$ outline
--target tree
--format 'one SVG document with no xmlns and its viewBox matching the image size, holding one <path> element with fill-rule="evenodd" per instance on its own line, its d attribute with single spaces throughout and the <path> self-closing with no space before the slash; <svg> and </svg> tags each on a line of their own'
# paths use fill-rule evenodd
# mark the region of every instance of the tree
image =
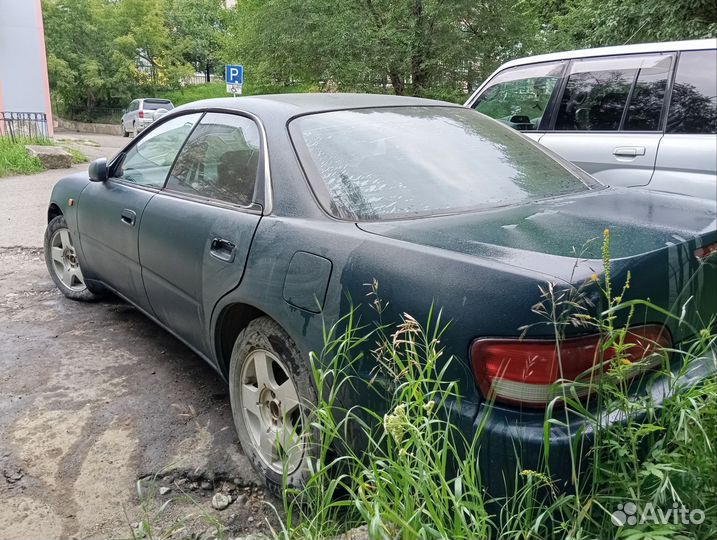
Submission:
<svg viewBox="0 0 717 540">
<path fill-rule="evenodd" d="M 431 95 L 444 92 L 454 98 L 464 94 L 466 85 L 472 85 L 476 76 L 494 68 L 502 60 L 516 54 L 532 35 L 530 24 L 515 6 L 515 0 L 499 0 L 483 3 L 464 0 L 363 0 L 243 0 L 238 3 L 228 26 L 231 35 L 230 48 L 237 59 L 252 67 L 252 72 L 273 82 L 293 80 L 331 81 L 340 88 L 357 88 L 370 91 L 382 88 L 388 80 L 396 94 Z"/>
<path fill-rule="evenodd" d="M 224 32 L 226 13 L 224 6 L 224 0 L 170 0 L 167 19 L 170 37 L 177 51 L 186 62 L 190 63 L 206 73 L 206 82 L 210 82 L 211 71 L 216 68 L 222 59 L 225 47 Z"/>
<path fill-rule="evenodd" d="M 541 49 L 547 51 L 649 42 L 707 38 L 717 36 L 717 4 L 712 0 L 654 0 L 647 2 L 640 0 L 583 0 L 577 3 L 566 0 L 526 0 L 528 12 L 540 22 L 543 28 Z"/>
<path fill-rule="evenodd" d="M 168 0 L 43 0 L 43 7 L 50 85 L 57 104 L 73 115 L 91 116 L 94 109 L 105 107 L 120 107 L 141 93 L 151 93 L 159 88 L 178 85 L 181 79 L 194 70 L 186 63 L 172 39 L 166 21 Z"/>
</svg>

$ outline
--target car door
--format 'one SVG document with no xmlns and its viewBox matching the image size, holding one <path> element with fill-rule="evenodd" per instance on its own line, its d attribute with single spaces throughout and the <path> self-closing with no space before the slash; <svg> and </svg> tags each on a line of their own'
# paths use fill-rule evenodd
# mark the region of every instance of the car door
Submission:
<svg viewBox="0 0 717 540">
<path fill-rule="evenodd" d="M 662 138 L 661 121 L 665 107 L 665 93 L 674 61 L 673 53 L 578 59 L 571 61 L 549 130 L 540 138 L 541 143 L 607 184 L 625 186 L 642 186 L 649 183 L 654 171 L 658 147 Z"/>
<path fill-rule="evenodd" d="M 254 233 L 261 217 L 261 206 L 254 201 L 257 178 L 263 175 L 260 132 L 256 123 L 250 118 L 236 114 L 208 112 L 197 125 L 178 156 L 168 178 L 165 188 L 148 203 L 140 228 L 139 249 L 144 284 L 151 305 L 157 317 L 190 345 L 211 358 L 210 344 L 207 331 L 213 308 L 221 297 L 239 285 Z"/>
<path fill-rule="evenodd" d="M 509 68 L 498 73 L 487 82 L 471 105 L 474 109 L 519 130 L 537 142 L 544 135 L 549 119 L 546 113 L 550 111 L 554 96 L 559 87 L 567 61 L 560 61 L 533 64 Z"/>
<path fill-rule="evenodd" d="M 654 175 L 650 183 L 650 189 L 680 193 L 714 200 L 717 187 L 717 50 L 681 51 L 673 85 L 665 132 L 660 144 Z"/>
<path fill-rule="evenodd" d="M 144 290 L 139 262 L 138 233 L 145 208 L 154 195 L 161 189 L 173 160 L 200 114 L 191 114 L 173 118 L 158 125 L 144 136 L 131 144 L 115 158 L 110 166 L 110 177 L 104 182 L 90 182 L 81 194 L 78 209 L 78 228 L 81 247 L 90 277 L 95 277 L 146 311 L 152 312 Z"/>
</svg>

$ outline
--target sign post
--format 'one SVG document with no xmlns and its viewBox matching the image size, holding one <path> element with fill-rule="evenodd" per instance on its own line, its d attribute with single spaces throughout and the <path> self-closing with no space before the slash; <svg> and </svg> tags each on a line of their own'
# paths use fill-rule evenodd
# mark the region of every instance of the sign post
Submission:
<svg viewBox="0 0 717 540">
<path fill-rule="evenodd" d="M 236 96 L 242 93 L 242 89 L 244 77 L 243 65 L 226 65 L 225 70 L 226 91 Z"/>
</svg>

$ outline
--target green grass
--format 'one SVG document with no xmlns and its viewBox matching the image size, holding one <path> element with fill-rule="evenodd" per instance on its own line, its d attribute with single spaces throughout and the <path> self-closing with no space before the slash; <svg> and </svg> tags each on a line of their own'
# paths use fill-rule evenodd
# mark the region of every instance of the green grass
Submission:
<svg viewBox="0 0 717 540">
<path fill-rule="evenodd" d="M 76 149 L 70 146 L 63 144 L 62 146 L 64 150 L 71 154 L 72 158 L 72 163 L 75 164 L 85 163 L 89 161 L 87 157 L 83 153 Z"/>
<path fill-rule="evenodd" d="M 38 158 L 29 156 L 25 148 L 25 144 L 42 144 L 39 141 L 20 139 L 14 142 L 8 137 L 0 137 L 0 177 L 19 174 L 31 174 L 43 171 L 44 169 Z"/>
<path fill-rule="evenodd" d="M 171 100 L 175 106 L 199 100 L 212 98 L 229 97 L 232 95 L 227 93 L 224 81 L 198 85 L 190 85 L 182 89 L 160 92 L 158 97 Z M 318 92 L 320 87 L 313 85 L 302 84 L 292 85 L 271 85 L 257 84 L 248 80 L 244 85 L 242 96 L 281 93 Z"/>
<path fill-rule="evenodd" d="M 29 144 L 51 146 L 57 146 L 59 144 L 50 139 L 33 139 L 27 138 L 17 139 L 15 143 L 8 137 L 0 137 L 0 177 L 13 175 L 26 174 L 32 174 L 44 171 L 45 169 L 38 158 L 30 156 L 24 146 Z M 82 152 L 68 145 L 62 144 L 62 148 L 72 155 L 72 164 L 86 163 L 88 159 Z"/>
<path fill-rule="evenodd" d="M 567 494 L 554 484 L 547 466 L 529 471 L 520 467 L 504 474 L 516 480 L 516 488 L 503 498 L 492 498 L 484 491 L 475 457 L 478 445 L 491 443 L 482 439 L 482 425 L 473 439 L 468 439 L 450 420 L 450 402 L 459 398 L 456 382 L 446 378 L 447 366 L 458 359 L 444 357 L 440 341 L 446 326 L 439 311 L 432 310 L 424 325 L 404 313 L 398 325 L 360 325 L 356 309 L 325 331 L 325 347 L 320 356 L 310 357 L 320 401 L 310 413 L 313 448 L 310 466 L 313 473 L 303 490 L 284 489 L 285 519 L 278 536 L 286 539 L 334 537 L 354 527 L 366 527 L 370 539 L 473 539 L 612 538 L 630 540 L 700 539 L 717 537 L 717 380 L 712 376 L 691 387 L 668 395 L 658 408 L 648 393 L 631 392 L 627 383 L 631 371 L 641 364 L 629 358 L 624 341 L 637 301 L 622 302 L 627 286 L 616 291 L 610 275 L 609 232 L 605 231 L 603 254 L 607 271 L 597 283 L 606 307 L 599 317 L 591 317 L 580 306 L 580 289 L 561 297 L 554 287 L 545 287 L 543 301 L 533 309 L 553 326 L 558 340 L 567 324 L 587 324 L 603 335 L 604 351 L 614 349 L 616 357 L 597 364 L 603 377 L 558 385 L 561 392 L 545 411 L 545 431 L 547 439 L 552 429 L 568 430 L 567 413 L 579 416 L 596 435 L 587 463 L 571 458 L 576 490 Z M 645 380 L 659 377 L 673 389 L 700 358 L 711 356 L 717 345 L 713 319 L 694 331 L 694 339 L 677 350 L 656 348 L 656 357 L 664 362 L 656 371 L 644 375 Z M 644 523 L 615 525 L 610 517 L 619 504 L 630 502 L 669 513 L 674 507 L 703 510 L 703 523 Z M 357 386 L 376 390 L 378 396 L 388 396 L 386 412 L 360 407 L 342 409 L 339 396 Z M 361 381 L 353 367 L 359 361 L 374 364 L 372 381 Z M 587 407 L 574 391 L 589 383 L 595 409 Z M 355 445 L 347 435 L 353 428 L 364 434 L 367 444 Z M 626 419 L 606 425 L 595 410 Z M 383 310 L 374 281 L 372 306 L 380 315 Z M 622 326 L 615 315 L 627 313 Z M 641 305 L 660 310 L 645 301 Z"/>
</svg>

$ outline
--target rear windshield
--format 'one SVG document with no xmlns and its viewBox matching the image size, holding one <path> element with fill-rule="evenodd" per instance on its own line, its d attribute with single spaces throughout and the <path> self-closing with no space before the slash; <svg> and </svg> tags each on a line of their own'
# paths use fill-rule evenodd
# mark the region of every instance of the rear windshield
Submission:
<svg viewBox="0 0 717 540">
<path fill-rule="evenodd" d="M 162 108 L 169 110 L 173 109 L 173 105 L 171 101 L 165 100 L 144 100 L 143 107 L 144 110 L 156 110 Z"/>
<path fill-rule="evenodd" d="M 301 161 L 314 190 L 327 212 L 340 219 L 363 220 L 395 219 L 410 216 L 444 214 L 500 206 L 588 190 L 602 185 L 565 162 L 558 161 L 516 132 L 472 110 L 456 107 L 424 106 L 345 110 L 301 116 L 290 123 L 290 131 Z"/>
</svg>

